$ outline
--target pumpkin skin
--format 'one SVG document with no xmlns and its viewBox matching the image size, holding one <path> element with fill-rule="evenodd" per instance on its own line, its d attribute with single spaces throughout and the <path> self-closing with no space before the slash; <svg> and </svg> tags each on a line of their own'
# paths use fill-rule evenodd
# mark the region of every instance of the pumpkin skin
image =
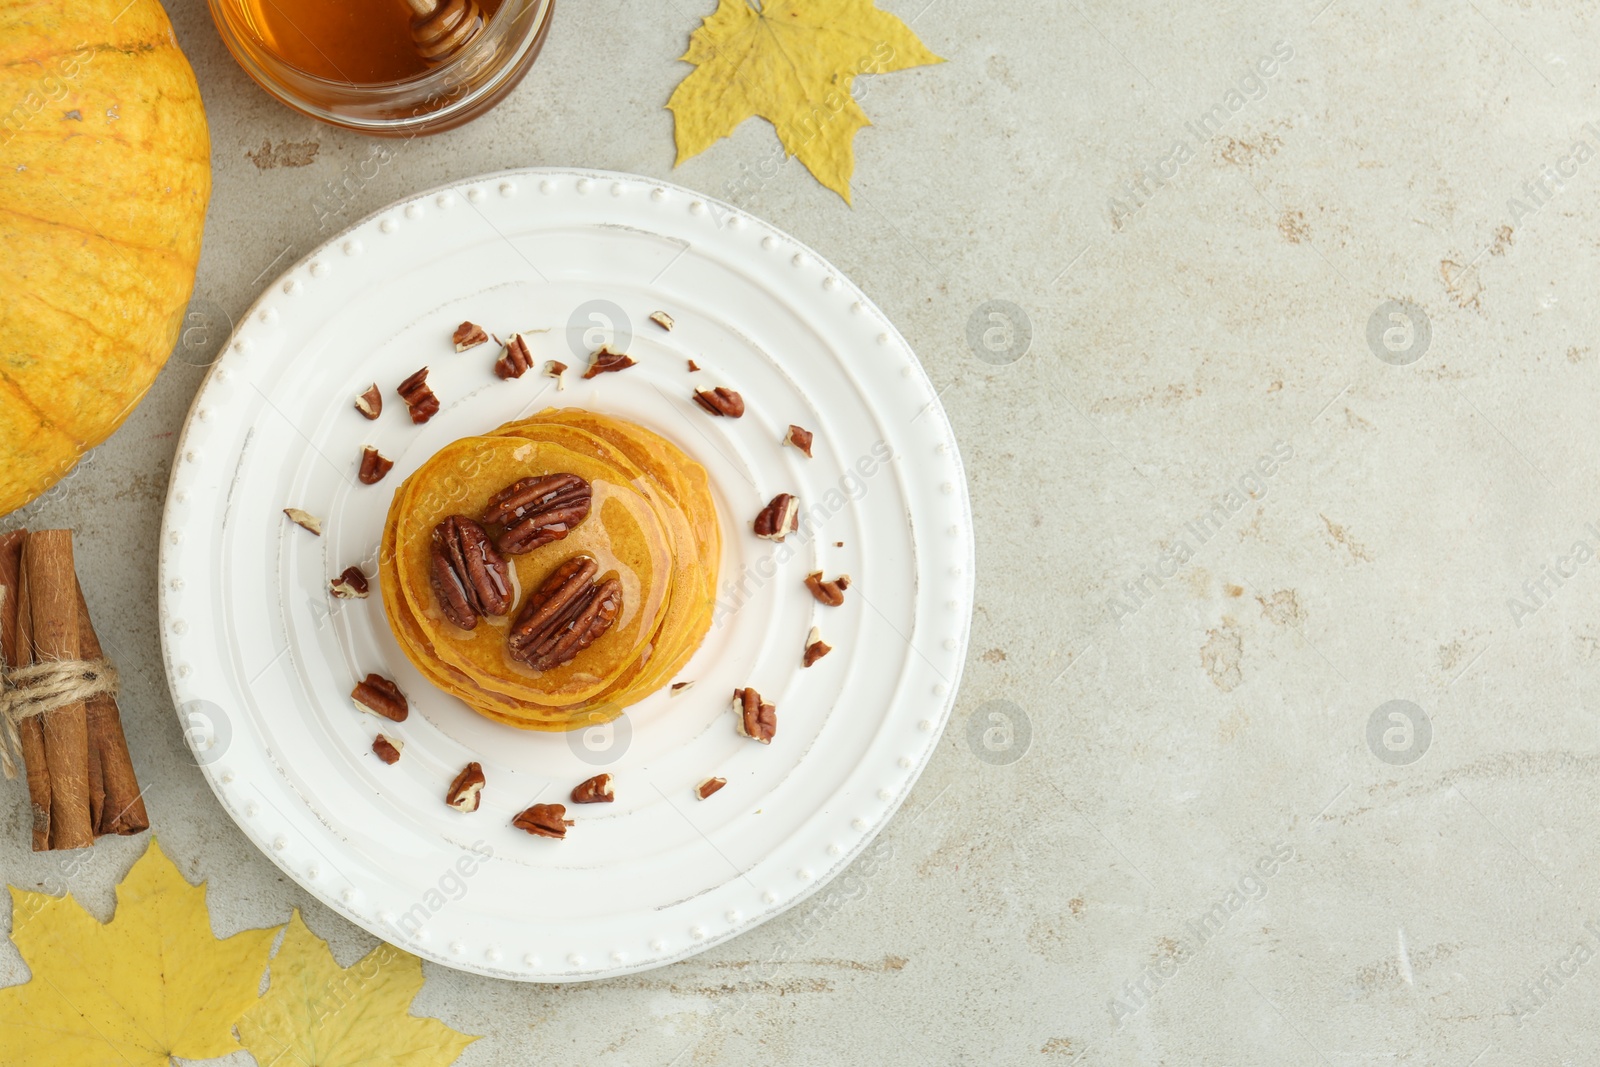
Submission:
<svg viewBox="0 0 1600 1067">
<path fill-rule="evenodd" d="M 174 347 L 194 281 L 211 182 L 209 136 L 198 87 L 159 0 L 0 0 L 0 110 L 0 154 L 0 516 L 27 503 L 71 470 L 83 453 L 108 437 L 146 393 Z"/>
</svg>

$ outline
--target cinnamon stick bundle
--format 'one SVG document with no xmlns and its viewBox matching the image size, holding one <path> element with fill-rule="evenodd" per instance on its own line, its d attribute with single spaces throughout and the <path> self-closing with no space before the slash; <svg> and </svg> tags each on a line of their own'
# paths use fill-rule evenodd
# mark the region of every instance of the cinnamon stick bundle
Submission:
<svg viewBox="0 0 1600 1067">
<path fill-rule="evenodd" d="M 33 812 L 34 850 L 86 848 L 100 834 L 133 834 L 148 829 L 149 823 L 127 747 L 115 698 L 107 689 L 109 673 L 74 566 L 71 530 L 51 530 L 0 536 L 0 650 L 10 668 L 43 668 L 53 663 L 73 664 L 77 670 L 57 669 L 66 681 L 41 714 L 28 715 L 16 723 Z M 102 685 L 86 685 L 80 680 L 98 677 Z"/>
</svg>

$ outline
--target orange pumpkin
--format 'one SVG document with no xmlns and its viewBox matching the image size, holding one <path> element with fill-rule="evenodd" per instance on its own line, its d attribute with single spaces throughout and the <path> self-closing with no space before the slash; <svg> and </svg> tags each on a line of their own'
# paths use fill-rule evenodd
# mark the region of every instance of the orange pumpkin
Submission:
<svg viewBox="0 0 1600 1067">
<path fill-rule="evenodd" d="M 144 395 L 173 349 L 193 284 L 210 190 L 209 138 L 198 87 L 159 0 L 0 0 L 0 451 L 0 516 L 27 503 L 71 470 L 83 453 L 109 436 Z"/>
</svg>

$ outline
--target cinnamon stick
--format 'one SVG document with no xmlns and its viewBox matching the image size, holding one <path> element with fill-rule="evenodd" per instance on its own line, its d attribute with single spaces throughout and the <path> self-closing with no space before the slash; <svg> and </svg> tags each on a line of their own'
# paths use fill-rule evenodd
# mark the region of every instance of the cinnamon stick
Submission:
<svg viewBox="0 0 1600 1067">
<path fill-rule="evenodd" d="M 46 530 L 30 534 L 23 547 L 23 568 L 28 588 L 35 662 L 82 659 L 71 530 Z M 51 788 L 49 847 L 53 850 L 77 849 L 94 844 L 89 793 L 89 747 L 86 705 L 80 702 L 43 714 L 44 747 Z"/>
<path fill-rule="evenodd" d="M 32 659 L 30 613 L 26 586 L 22 572 L 22 554 L 27 531 L 17 531 L 0 538 L 0 624 L 0 656 L 6 665 L 14 668 L 28 665 Z M 44 749 L 43 724 L 38 718 L 29 718 L 18 724 L 21 752 L 26 772 L 30 801 L 33 850 L 42 852 L 49 848 L 50 802 L 50 785 Z"/>
<path fill-rule="evenodd" d="M 23 760 L 33 770 L 28 776 L 32 817 L 32 844 L 34 852 L 49 850 L 52 791 L 46 755 L 43 720 L 37 716 L 19 723 L 19 730 Z M 18 631 L 18 651 L 20 663 L 31 664 L 33 655 L 31 613 L 26 572 L 22 569 L 19 580 Z"/>
<path fill-rule="evenodd" d="M 132 763 L 115 696 L 104 694 L 90 699 L 85 708 L 89 743 L 89 778 L 92 825 L 96 834 L 132 835 L 148 829 L 150 825 Z M 77 582 L 77 601 L 81 658 L 90 661 L 101 660 L 104 654 L 93 625 L 80 582 Z"/>
<path fill-rule="evenodd" d="M 7 665 L 15 668 L 17 651 L 17 602 L 22 550 L 27 535 L 25 530 L 16 530 L 0 536 L 0 589 L 4 590 L 0 604 L 0 654 L 4 655 Z"/>
</svg>

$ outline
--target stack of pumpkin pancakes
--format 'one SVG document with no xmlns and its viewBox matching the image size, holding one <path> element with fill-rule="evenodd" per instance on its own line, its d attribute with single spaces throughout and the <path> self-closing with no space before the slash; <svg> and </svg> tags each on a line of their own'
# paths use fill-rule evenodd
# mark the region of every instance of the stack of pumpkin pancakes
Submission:
<svg viewBox="0 0 1600 1067">
<path fill-rule="evenodd" d="M 389 510 L 380 557 L 380 580 L 390 627 L 405 654 L 427 679 L 491 719 L 524 729 L 567 730 L 608 721 L 671 679 L 690 658 L 711 625 L 722 537 L 706 471 L 673 444 L 638 425 L 580 409 L 549 409 L 486 434 L 457 440 L 433 456 L 397 490 Z M 568 658 L 534 654 L 510 639 L 538 613 L 540 597 L 581 567 L 586 590 L 599 590 L 610 623 L 588 641 L 567 640 L 580 649 Z M 545 528 L 535 542 L 558 536 L 527 551 L 512 530 L 502 501 L 511 486 L 555 484 L 563 474 L 587 482 L 590 506 L 578 521 Z M 464 613 L 443 598 L 459 599 L 463 587 L 443 568 L 465 525 L 473 529 L 471 550 L 497 562 L 502 615 Z M 559 617 L 543 633 L 563 625 Z"/>
</svg>

